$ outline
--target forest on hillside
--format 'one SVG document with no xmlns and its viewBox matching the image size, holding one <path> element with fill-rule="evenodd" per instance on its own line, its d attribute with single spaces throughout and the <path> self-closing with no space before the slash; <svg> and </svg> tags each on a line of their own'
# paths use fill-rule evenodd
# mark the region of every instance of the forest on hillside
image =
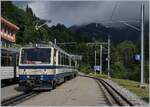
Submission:
<svg viewBox="0 0 150 107">
<path fill-rule="evenodd" d="M 20 44 L 21 45 L 26 44 L 32 42 L 32 43 L 36 43 L 40 41 L 46 41 L 44 42 L 52 41 L 53 43 L 54 39 L 56 39 L 58 43 L 69 42 L 76 42 L 76 44 L 66 45 L 58 45 L 62 48 L 68 52 L 74 54 L 82 55 L 83 59 L 80 63 L 80 71 L 87 73 L 93 72 L 94 60 L 94 50 L 97 50 L 97 62 L 99 62 L 99 46 L 88 46 L 87 43 L 90 42 L 99 42 L 103 41 L 107 42 L 107 35 L 104 34 L 98 31 L 102 30 L 99 28 L 95 31 L 95 29 L 84 26 L 84 29 L 78 28 L 78 30 L 73 30 L 73 28 L 68 28 L 64 26 L 66 25 L 60 24 L 55 25 L 57 26 L 52 26 L 50 27 L 46 25 L 42 27 L 37 31 L 35 28 L 36 23 L 37 24 L 43 24 L 46 20 L 41 19 L 37 17 L 29 6 L 27 6 L 25 10 L 21 9 L 16 6 L 10 1 L 2 1 L 1 4 L 1 14 L 4 18 L 17 25 L 20 29 L 17 33 L 16 42 L 16 44 Z M 134 42 L 132 39 L 128 39 L 124 38 L 124 40 L 120 41 L 119 40 L 115 41 L 119 36 L 122 37 L 121 33 L 120 33 L 115 37 L 111 36 L 111 76 L 117 78 L 121 78 L 133 80 L 140 81 L 140 62 L 136 61 L 134 57 L 136 53 L 137 54 L 140 54 L 140 43 L 138 38 Z M 148 72 L 148 43 L 149 31 L 147 30 L 145 34 L 145 81 L 148 82 L 149 75 Z M 106 59 L 107 55 L 103 54 L 103 73 L 107 74 L 107 63 Z M 88 35 L 92 35 L 90 31 L 92 30 L 93 29 L 96 33 L 93 40 L 93 36 L 85 36 Z M 134 36 L 138 35 L 136 33 L 132 33 L 133 37 Z M 126 32 L 127 37 L 129 37 L 127 34 Z M 150 28 L 145 28 L 148 29 Z"/>
</svg>

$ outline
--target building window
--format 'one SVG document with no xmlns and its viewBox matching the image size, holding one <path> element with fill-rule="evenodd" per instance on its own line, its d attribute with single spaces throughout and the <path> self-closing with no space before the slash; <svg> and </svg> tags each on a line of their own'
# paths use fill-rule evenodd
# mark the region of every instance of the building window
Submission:
<svg viewBox="0 0 150 107">
<path fill-rule="evenodd" d="M 2 53 L 1 60 L 1 66 L 13 66 L 14 65 L 13 60 L 13 55 L 11 54 L 6 53 Z"/>
<path fill-rule="evenodd" d="M 9 29 L 8 31 L 8 35 L 11 36 L 11 30 Z"/>
<path fill-rule="evenodd" d="M 4 32 L 4 26 L 2 22 L 1 27 L 1 32 Z"/>
</svg>

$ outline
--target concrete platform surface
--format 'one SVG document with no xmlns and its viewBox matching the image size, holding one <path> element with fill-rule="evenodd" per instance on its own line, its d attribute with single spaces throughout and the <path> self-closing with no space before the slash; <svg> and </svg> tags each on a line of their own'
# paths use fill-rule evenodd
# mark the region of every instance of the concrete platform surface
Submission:
<svg viewBox="0 0 150 107">
<path fill-rule="evenodd" d="M 107 103 L 103 93 L 100 88 L 99 88 L 97 83 L 92 79 L 90 78 L 82 77 L 79 76 L 75 78 L 62 84 L 59 86 L 54 90 L 46 92 L 44 92 L 34 97 L 19 104 L 16 106 L 103 106 L 107 105 Z"/>
</svg>

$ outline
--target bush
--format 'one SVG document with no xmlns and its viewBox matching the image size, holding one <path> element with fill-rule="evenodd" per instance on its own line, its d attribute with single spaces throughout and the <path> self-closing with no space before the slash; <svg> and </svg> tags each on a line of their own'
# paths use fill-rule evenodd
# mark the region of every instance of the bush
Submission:
<svg viewBox="0 0 150 107">
<path fill-rule="evenodd" d="M 117 62 L 115 63 L 111 66 L 112 68 L 111 72 L 111 76 L 115 78 L 123 78 L 127 79 L 127 71 L 123 64 L 121 62 Z"/>
<path fill-rule="evenodd" d="M 84 65 L 80 67 L 79 70 L 84 73 L 87 74 L 89 74 L 91 71 L 91 66 L 89 65 Z"/>
<path fill-rule="evenodd" d="M 101 78 L 108 79 L 108 76 L 104 74 L 98 74 L 92 73 L 88 75 L 91 76 Z"/>
</svg>

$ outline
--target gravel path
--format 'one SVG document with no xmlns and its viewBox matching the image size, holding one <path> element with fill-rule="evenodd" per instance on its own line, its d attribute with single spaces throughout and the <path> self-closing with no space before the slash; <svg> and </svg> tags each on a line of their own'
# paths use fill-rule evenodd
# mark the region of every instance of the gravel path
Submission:
<svg viewBox="0 0 150 107">
<path fill-rule="evenodd" d="M 107 103 L 103 93 L 102 93 L 101 89 L 100 89 L 95 81 L 96 80 L 94 80 L 90 78 L 82 77 L 79 76 L 71 80 L 66 82 L 59 86 L 54 90 L 47 92 L 43 92 L 43 93 L 28 100 L 17 105 L 18 106 L 104 106 L 106 105 L 107 107 Z"/>
</svg>

